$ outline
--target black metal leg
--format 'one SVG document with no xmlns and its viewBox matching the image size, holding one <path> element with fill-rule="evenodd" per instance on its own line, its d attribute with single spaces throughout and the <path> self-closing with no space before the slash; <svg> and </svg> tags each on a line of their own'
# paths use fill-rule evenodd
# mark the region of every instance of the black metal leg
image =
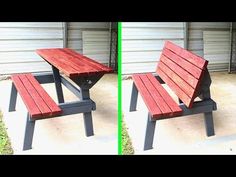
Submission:
<svg viewBox="0 0 236 177">
<path fill-rule="evenodd" d="M 130 113 L 132 111 L 136 111 L 137 101 L 138 95 L 138 91 L 136 85 L 135 87 L 135 83 L 133 83 L 132 91 L 131 95 L 130 108 Z"/>
<path fill-rule="evenodd" d="M 17 95 L 17 91 L 15 86 L 13 82 L 12 84 L 11 93 L 9 107 L 9 112 L 15 111 L 16 103 Z"/>
<path fill-rule="evenodd" d="M 94 135 L 93 126 L 92 117 L 92 113 L 90 112 L 85 112 L 87 113 L 83 113 L 84 121 L 85 130 L 86 136 L 93 136 Z"/>
<path fill-rule="evenodd" d="M 90 112 L 85 112 L 84 114 L 83 112 L 84 123 L 86 136 L 93 136 L 94 134 L 93 128 L 92 113 Z M 82 100 L 90 99 L 89 89 L 82 89 L 81 87 L 81 96 Z"/>
<path fill-rule="evenodd" d="M 156 121 L 152 121 L 151 118 L 150 114 L 148 114 L 147 124 L 145 138 L 144 146 L 144 150 L 148 150 L 153 148 L 153 141 L 155 130 Z"/>
<path fill-rule="evenodd" d="M 64 103 L 64 99 L 62 87 L 61 83 L 61 79 L 60 74 L 58 69 L 53 66 L 52 67 L 54 80 L 57 94 L 58 102 L 60 103 Z"/>
<path fill-rule="evenodd" d="M 24 139 L 23 150 L 27 150 L 32 149 L 33 134 L 34 134 L 35 121 L 30 119 L 30 117 L 29 113 L 27 113 L 27 117 L 25 131 Z"/>
<path fill-rule="evenodd" d="M 207 112 L 205 113 L 204 114 L 205 123 L 206 131 L 207 136 L 211 136 L 215 135 L 214 128 L 214 124 L 213 119 L 212 112 Z"/>
</svg>

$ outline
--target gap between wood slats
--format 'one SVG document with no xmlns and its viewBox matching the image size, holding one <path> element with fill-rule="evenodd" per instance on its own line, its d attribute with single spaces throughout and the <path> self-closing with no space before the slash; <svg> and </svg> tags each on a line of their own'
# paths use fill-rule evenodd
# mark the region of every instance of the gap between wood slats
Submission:
<svg viewBox="0 0 236 177">
<path fill-rule="evenodd" d="M 65 50 L 64 48 L 64 52 L 65 52 L 79 59 L 81 59 L 87 62 L 93 67 L 97 67 L 98 69 L 108 71 L 106 70 L 111 70 L 110 68 L 102 65 L 100 63 L 93 60 L 85 56 L 78 53 L 74 53 L 76 52 L 70 49 L 66 48 Z M 79 58 L 80 57 L 82 58 Z"/>
<path fill-rule="evenodd" d="M 133 75 L 133 78 L 139 91 L 139 92 L 142 96 L 146 105 L 153 117 L 161 116 L 162 114 L 161 110 L 158 107 L 155 102 L 152 98 L 150 94 L 147 90 L 140 77 L 140 75 Z"/>
<path fill-rule="evenodd" d="M 162 55 L 161 56 L 160 61 L 166 65 L 170 68 L 176 68 L 174 69 L 176 73 L 178 73 L 179 76 L 191 85 L 192 88 L 195 88 L 198 82 L 198 80 L 194 77 L 181 67 L 171 60 L 169 60 L 166 56 Z M 157 65 L 157 70 L 159 66 L 160 65 Z"/>
<path fill-rule="evenodd" d="M 23 84 L 24 82 L 24 86 L 31 97 L 35 104 L 39 110 L 41 112 L 42 116 L 49 115 L 51 114 L 51 110 L 50 109 L 38 93 L 35 87 L 34 86 L 26 76 L 27 75 L 22 75 L 22 77 L 19 77 L 22 82 Z"/>
<path fill-rule="evenodd" d="M 35 79 L 32 75 L 32 78 L 28 76 L 30 75 L 26 75 L 27 78 L 31 84 L 34 88 L 35 90 L 42 99 L 43 101 L 47 106 L 52 113 L 54 111 L 48 103 L 46 99 L 45 101 L 46 94 L 45 97 L 42 96 L 38 89 L 40 89 L 38 87 L 43 87 L 35 80 L 37 82 L 33 82 L 31 79 Z M 36 88 L 36 84 L 38 84 L 38 85 Z M 49 97 L 49 95 L 46 96 Z"/>
<path fill-rule="evenodd" d="M 29 73 L 26 77 L 28 78 L 33 86 L 39 85 L 36 90 L 47 106 L 48 106 L 52 113 L 50 114 L 53 115 L 59 113 L 63 112 L 62 111 L 57 105 L 54 101 L 44 89 L 38 82 L 34 77 L 34 76 L 30 74 L 29 76 Z"/>
<path fill-rule="evenodd" d="M 163 53 L 161 53 L 171 60 L 181 67 L 197 79 L 199 79 L 200 75 L 202 70 L 197 67 L 183 58 L 177 55 L 168 49 L 164 48 L 166 49 L 163 49 Z"/>
<path fill-rule="evenodd" d="M 41 111 L 40 111 L 29 93 L 25 87 L 21 79 L 20 80 L 20 76 L 14 76 L 13 74 L 12 79 L 15 84 L 16 89 L 17 87 L 18 92 L 20 92 L 22 97 L 22 99 L 25 103 L 26 106 L 32 117 L 41 117 L 42 115 Z M 25 94 L 26 96 L 26 97 L 24 96 Z M 29 101 L 26 101 L 27 100 Z"/>
<path fill-rule="evenodd" d="M 194 88 L 186 82 L 180 77 L 179 76 L 175 71 L 170 68 L 162 62 L 160 62 L 158 67 L 162 69 L 166 74 L 167 75 L 173 80 L 176 84 L 177 85 L 185 92 L 185 94 L 189 96 L 190 98 L 193 97 L 194 92 Z"/>
<path fill-rule="evenodd" d="M 79 57 L 76 57 L 68 53 L 67 53 L 65 49 L 59 49 L 58 52 L 59 52 L 63 55 L 60 55 L 60 57 L 62 56 L 66 58 L 70 57 L 71 58 L 67 60 L 73 62 L 74 65 L 71 65 L 76 68 L 74 69 L 78 69 L 84 72 L 88 72 L 89 71 L 94 72 L 98 72 L 102 69 L 100 68 L 99 68 L 96 66 L 91 66 L 90 67 L 89 62 L 85 62 L 81 61 L 82 60 L 77 58 Z"/>
<path fill-rule="evenodd" d="M 172 51 L 173 52 L 177 55 L 181 57 L 198 68 L 202 70 L 206 69 L 206 64 L 207 66 L 208 61 L 197 55 L 192 53 L 193 52 L 188 51 L 185 49 L 180 47 L 169 41 L 168 40 L 165 44 L 165 47 Z"/>
<path fill-rule="evenodd" d="M 147 76 L 148 75 L 144 75 L 140 78 L 143 78 L 141 79 L 147 90 L 158 107 L 162 113 L 163 116 L 170 116 L 172 115 L 172 111 L 171 109 L 165 101 L 165 99 L 160 95 L 159 91 L 155 88 L 153 84 L 149 79 Z"/>
<path fill-rule="evenodd" d="M 175 93 L 186 105 L 189 105 L 191 101 L 191 98 L 187 95 L 185 93 L 177 84 L 176 86 L 176 83 L 170 78 L 165 73 L 161 68 L 158 68 L 157 73 L 158 71 L 158 76 L 159 74 L 162 79 Z"/>
</svg>

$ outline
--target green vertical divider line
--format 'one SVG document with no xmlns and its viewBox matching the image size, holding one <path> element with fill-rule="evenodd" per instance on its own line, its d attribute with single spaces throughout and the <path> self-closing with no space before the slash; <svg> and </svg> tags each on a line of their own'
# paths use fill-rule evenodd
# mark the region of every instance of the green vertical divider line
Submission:
<svg viewBox="0 0 236 177">
<path fill-rule="evenodd" d="M 122 23 L 120 22 L 118 22 L 118 154 L 121 155 L 122 155 L 122 94 L 122 76 L 122 56 Z"/>
</svg>

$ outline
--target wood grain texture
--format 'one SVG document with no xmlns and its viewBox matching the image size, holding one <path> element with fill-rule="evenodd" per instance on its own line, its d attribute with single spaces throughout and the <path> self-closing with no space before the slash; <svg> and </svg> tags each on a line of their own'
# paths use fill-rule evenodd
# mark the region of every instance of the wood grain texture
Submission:
<svg viewBox="0 0 236 177">
<path fill-rule="evenodd" d="M 163 87 L 156 79 L 152 74 L 148 73 L 149 74 L 136 74 L 132 76 L 134 82 L 146 105 L 153 119 L 166 118 L 177 116 L 182 114 L 182 110 L 180 109 L 178 105 Z"/>
<path fill-rule="evenodd" d="M 87 76 L 99 74 L 103 74 L 113 72 L 113 69 L 95 61 L 87 57 L 82 55 L 75 51 L 67 48 L 56 48 L 54 49 L 40 49 L 36 50 L 37 55 L 38 54 L 44 59 L 64 73 L 69 77 L 83 76 Z"/>
<path fill-rule="evenodd" d="M 193 64 L 200 69 L 206 69 L 206 67 L 208 63 L 208 61 L 197 55 L 187 50 L 186 50 L 179 46 L 169 41 L 166 41 L 165 44 L 165 48 L 166 48 L 172 51 L 178 55 L 181 56 L 191 63 Z"/>
<path fill-rule="evenodd" d="M 11 78 L 24 103 L 25 103 L 27 109 L 30 115 L 33 119 L 36 119 L 48 117 L 60 115 L 62 111 L 47 93 L 33 76 L 32 74 L 16 74 L 11 76 Z"/>
<path fill-rule="evenodd" d="M 180 47 L 169 41 L 167 41 L 163 49 L 156 71 L 161 78 L 175 93 L 183 102 L 188 108 L 191 108 L 195 99 L 200 88 L 201 83 L 204 76 L 204 73 L 207 68 L 208 61 Z"/>
</svg>

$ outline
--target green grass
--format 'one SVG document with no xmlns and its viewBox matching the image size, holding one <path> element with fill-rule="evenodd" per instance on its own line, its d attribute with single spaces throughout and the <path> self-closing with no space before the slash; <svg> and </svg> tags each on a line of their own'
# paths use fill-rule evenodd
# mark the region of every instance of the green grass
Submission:
<svg viewBox="0 0 236 177">
<path fill-rule="evenodd" d="M 122 154 L 125 155 L 133 155 L 134 153 L 134 151 L 130 137 L 129 137 L 125 123 L 122 121 Z"/>
<path fill-rule="evenodd" d="M 6 130 L 5 126 L 2 120 L 2 115 L 0 111 L 0 154 L 4 154 L 5 155 L 9 154 L 13 154 L 13 150 L 12 150 L 11 146 Z"/>
</svg>

